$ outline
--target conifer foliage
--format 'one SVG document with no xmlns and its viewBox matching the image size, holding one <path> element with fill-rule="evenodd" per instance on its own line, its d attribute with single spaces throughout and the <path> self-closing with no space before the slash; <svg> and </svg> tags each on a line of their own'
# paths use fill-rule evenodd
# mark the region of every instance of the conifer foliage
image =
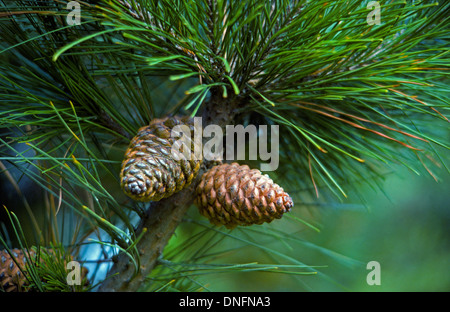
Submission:
<svg viewBox="0 0 450 312">
<path fill-rule="evenodd" d="M 317 226 L 294 215 L 304 201 L 331 202 L 345 199 L 357 192 L 355 181 L 375 182 L 394 164 L 400 164 L 417 173 L 425 172 L 439 182 L 439 175 L 448 174 L 448 166 L 441 152 L 448 150 L 448 32 L 450 3 L 446 1 L 376 1 L 379 10 L 360 0 L 273 0 L 269 1 L 191 0 L 86 0 L 82 1 L 0 0 L 0 174 L 3 186 L 9 185 L 15 200 L 13 205 L 2 189 L 0 203 L 8 218 L 2 219 L 1 249 L 35 244 L 46 247 L 56 243 L 76 255 L 94 245 L 102 250 L 94 263 L 109 263 L 107 278 L 99 275 L 98 290 L 204 290 L 207 283 L 196 279 L 196 273 L 251 269 L 287 272 L 299 279 L 318 270 L 279 250 L 266 247 L 262 240 L 278 241 L 281 237 L 302 243 L 290 226 L 280 229 L 272 219 L 286 215 L 296 229 L 317 230 Z M 214 198 L 201 197 L 206 187 L 216 182 L 200 182 L 217 163 L 194 161 L 181 163 L 166 157 L 172 144 L 167 133 L 178 122 L 190 124 L 191 117 L 201 117 L 204 125 L 279 125 L 279 168 L 271 174 L 272 180 L 257 176 L 265 181 L 252 193 L 256 204 L 233 220 L 234 204 L 225 200 L 210 217 L 215 226 L 189 208 L 195 201 L 202 207 Z M 231 250 L 219 249 L 209 254 L 205 246 L 220 248 L 222 240 L 233 240 L 269 254 L 277 266 L 208 266 Z M 26 230 L 21 228 L 15 205 L 22 205 L 30 222 Z M 195 228 L 188 234 L 169 240 L 177 229 Z M 262 161 L 257 158 L 250 167 L 238 167 L 246 172 Z M 39 200 L 28 202 L 29 194 L 36 194 Z M 92 280 L 101 270 L 89 270 Z M 227 167 L 220 167 L 223 175 L 229 174 Z M 261 225 L 240 227 L 254 222 Z"/>
</svg>

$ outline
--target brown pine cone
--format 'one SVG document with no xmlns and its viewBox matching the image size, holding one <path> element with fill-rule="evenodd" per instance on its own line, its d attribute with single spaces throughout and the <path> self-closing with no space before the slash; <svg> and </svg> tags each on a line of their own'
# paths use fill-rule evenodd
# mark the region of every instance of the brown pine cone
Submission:
<svg viewBox="0 0 450 312">
<path fill-rule="evenodd" d="M 195 202 L 198 207 L 201 214 L 209 219 L 212 224 L 219 225 L 224 225 L 228 228 L 233 228 L 239 225 L 245 225 L 260 224 L 281 218 L 284 213 L 290 210 L 293 206 L 293 202 L 290 196 L 278 185 L 273 182 L 267 175 L 263 175 L 258 169 L 251 169 L 246 165 L 240 165 L 236 163 L 215 166 L 203 174 L 201 181 L 196 190 L 196 197 Z"/>
<path fill-rule="evenodd" d="M 121 187 L 128 196 L 137 201 L 156 201 L 168 197 L 186 187 L 191 183 L 193 179 L 198 173 L 201 164 L 201 160 L 197 160 L 193 157 L 186 159 L 181 155 L 177 158 L 172 156 L 172 147 L 177 138 L 171 138 L 171 130 L 177 125 L 184 125 L 188 126 L 191 133 L 190 148 L 193 153 L 195 146 L 193 137 L 194 131 L 194 125 L 193 118 L 185 117 L 170 117 L 162 119 L 155 119 L 147 126 L 140 128 L 137 134 L 131 141 L 125 155 L 120 175 Z M 179 150 L 183 153 L 183 145 Z"/>
<path fill-rule="evenodd" d="M 11 251 L 18 264 L 18 266 L 14 261 L 6 250 L 0 250 L 0 288 L 7 292 L 23 291 L 23 287 L 27 280 L 25 276 L 21 271 L 20 268 L 25 269 L 26 258 L 22 250 L 18 249 L 12 249 Z M 34 257 L 35 253 L 32 250 L 28 256 Z"/>
<path fill-rule="evenodd" d="M 28 265 L 35 264 L 38 258 L 33 246 L 28 252 L 27 250 L 15 249 L 10 250 L 13 257 L 9 254 L 7 250 L 0 250 L 0 291 L 2 290 L 6 292 L 24 292 L 28 291 L 29 282 L 26 275 L 27 268 L 27 261 L 31 261 Z M 54 255 L 54 249 L 40 249 L 41 253 L 39 258 L 42 264 L 43 262 L 42 252 L 50 255 Z M 80 269 L 83 281 L 87 275 L 88 271 L 84 266 Z M 54 262 L 52 264 L 54 267 Z"/>
</svg>

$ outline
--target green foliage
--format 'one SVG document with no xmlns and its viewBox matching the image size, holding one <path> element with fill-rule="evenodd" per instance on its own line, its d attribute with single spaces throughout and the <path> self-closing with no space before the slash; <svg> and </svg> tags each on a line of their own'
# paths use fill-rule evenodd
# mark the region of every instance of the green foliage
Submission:
<svg viewBox="0 0 450 312">
<path fill-rule="evenodd" d="M 272 225 L 266 224 L 254 229 L 250 228 L 229 230 L 212 226 L 205 220 L 198 221 L 195 215 L 189 217 L 186 221 L 178 230 L 175 236 L 165 249 L 164 256 L 159 259 L 159 265 L 147 279 L 152 282 L 142 287 L 147 291 L 209 291 L 218 287 L 217 282 L 211 282 L 210 278 L 216 278 L 221 275 L 259 273 L 266 273 L 276 275 L 281 279 L 293 280 L 298 286 L 297 290 L 307 290 L 308 286 L 303 282 L 302 277 L 307 276 L 318 276 L 325 279 L 332 280 L 321 271 L 326 265 L 318 266 L 308 265 L 300 261 L 296 254 L 299 250 L 318 251 L 328 255 L 332 261 L 345 263 L 350 266 L 361 265 L 356 261 L 349 259 L 337 253 L 333 254 L 300 238 L 297 232 L 300 224 L 298 220 L 292 219 L 283 222 L 284 231 Z M 238 263 L 226 263 L 223 259 L 232 259 Z M 282 289 L 282 285 L 274 285 L 273 291 Z"/>
<path fill-rule="evenodd" d="M 448 22 L 448 3 L 409 3 L 386 1 L 382 7 L 382 24 L 369 26 L 366 21 L 368 10 L 359 1 L 273 1 L 269 2 L 247 1 L 236 3 L 225 1 L 162 1 L 154 2 L 117 1 L 100 6 L 102 22 L 106 29 L 97 35 L 114 33 L 114 45 L 132 49 L 133 55 L 121 50 L 114 53 L 133 60 L 137 72 L 165 74 L 175 80 L 188 77 L 198 77 L 199 83 L 186 91 L 189 96 L 183 107 L 197 113 L 209 91 L 218 89 L 226 98 L 236 94 L 241 100 L 243 114 L 251 111 L 266 116 L 267 120 L 281 125 L 285 148 L 293 147 L 297 152 L 292 163 L 292 153 L 283 153 L 282 164 L 294 165 L 299 173 L 308 172 L 315 184 L 328 186 L 337 196 L 346 194 L 343 186 L 356 176 L 361 179 L 377 167 L 400 162 L 416 172 L 417 159 L 432 174 L 424 159 L 433 157 L 434 151 L 430 144 L 449 147 L 429 125 L 432 120 L 446 125 L 448 82 L 445 65 L 448 43 L 445 38 Z M 75 53 L 91 40 L 94 34 L 68 44 L 56 53 Z M 111 51 L 112 46 L 105 46 L 102 39 L 102 46 L 93 49 L 98 52 Z M 129 62 L 124 62 L 118 71 L 129 70 Z M 307 187 L 311 180 L 298 186 Z"/>
<path fill-rule="evenodd" d="M 21 274 L 27 281 L 23 287 L 25 291 L 56 292 L 89 291 L 90 287 L 85 273 L 80 272 L 82 280 L 80 284 L 70 285 L 66 282 L 69 271 L 67 266 L 73 259 L 66 249 L 61 245 L 56 245 L 50 244 L 48 249 L 37 246 L 29 246 L 25 238 L 23 229 L 16 215 L 6 209 L 8 217 L 15 235 L 18 239 L 20 250 L 23 251 L 25 259 L 24 264 L 20 264 L 13 254 L 4 238 L 0 234 L 0 242 L 6 249 L 12 258 L 14 262 L 19 268 Z"/>
<path fill-rule="evenodd" d="M 118 179 L 120 164 L 129 138 L 151 119 L 171 113 L 199 115 L 204 104 L 214 94 L 239 103 L 236 123 L 280 124 L 280 168 L 272 175 L 281 185 L 286 184 L 296 203 L 318 201 L 319 194 L 333 193 L 340 199 L 354 192 L 354 181 L 376 182 L 392 164 L 402 164 L 414 172 L 426 171 L 439 181 L 434 168 L 441 166 L 448 168 L 439 151 L 448 149 L 448 28 L 450 4 L 445 1 L 434 3 L 423 1 L 381 1 L 381 24 L 369 26 L 366 21 L 368 10 L 364 1 L 291 1 L 285 0 L 263 1 L 176 1 L 116 0 L 81 3 L 82 25 L 67 25 L 65 1 L 18 1 L 0 1 L 0 160 L 4 174 L 14 169 L 37 184 L 45 196 L 51 234 L 40 235 L 46 231 L 34 226 L 42 243 L 60 243 L 63 239 L 61 211 L 77 224 L 67 243 L 72 246 L 80 244 L 90 234 L 96 235 L 103 246 L 114 246 L 127 253 L 139 267 L 139 259 L 134 228 L 136 217 L 142 215 L 146 205 L 130 202 L 120 191 Z M 276 253 L 276 269 L 270 264 L 208 264 L 209 254 L 200 248 L 192 258 L 169 257 L 160 261 L 176 276 L 188 277 L 206 272 L 236 270 L 289 271 L 294 274 L 311 273 L 312 267 L 298 271 L 304 265 L 296 259 L 283 257 L 283 252 L 265 249 L 262 242 L 246 239 L 244 245 L 256 245 L 269 253 Z M 214 239 L 244 239 L 238 235 L 208 227 L 180 244 L 167 246 L 176 250 L 189 244 L 198 249 L 200 239 L 215 245 Z M 160 268 L 150 279 L 162 280 L 152 291 L 173 288 L 170 274 Z M 298 225 L 314 230 L 318 227 L 294 215 Z M 249 236 L 260 228 L 239 230 Z M 276 230 L 270 227 L 269 236 L 275 237 Z M 192 289 L 204 287 L 195 283 Z"/>
</svg>

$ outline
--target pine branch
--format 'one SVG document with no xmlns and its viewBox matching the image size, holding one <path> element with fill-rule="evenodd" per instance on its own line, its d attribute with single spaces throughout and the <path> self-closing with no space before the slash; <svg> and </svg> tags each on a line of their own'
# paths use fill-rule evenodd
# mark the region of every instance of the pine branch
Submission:
<svg viewBox="0 0 450 312">
<path fill-rule="evenodd" d="M 201 177 L 211 164 L 204 163 L 197 176 L 192 183 L 188 187 L 166 199 L 163 199 L 157 202 L 152 202 L 136 231 L 136 235 L 141 237 L 137 245 L 140 255 L 140 265 L 138 273 L 135 268 L 130 265 L 129 257 L 125 254 L 120 254 L 114 265 L 110 270 L 106 279 L 99 288 L 99 291 L 109 292 L 112 291 L 137 291 L 152 271 L 155 266 L 170 238 L 181 221 L 186 212 L 193 202 L 195 197 L 195 189 Z M 225 127 L 225 125 L 231 123 L 236 113 L 234 108 L 239 107 L 238 98 L 233 97 L 224 101 L 221 92 L 213 92 L 211 100 L 205 103 L 203 114 L 203 125 L 215 124 Z"/>
<path fill-rule="evenodd" d="M 448 125 L 446 35 L 448 3 L 435 6 L 419 0 L 416 4 L 388 2 L 383 5 L 383 25 L 369 27 L 366 22 L 367 11 L 359 1 L 242 1 L 167 1 L 112 0 L 101 2 L 95 6 L 83 2 L 83 24 L 72 27 L 65 26 L 56 2 L 33 1 L 29 7 L 18 1 L 2 13 L 0 52 L 0 89 L 2 110 L 0 125 L 11 137 L 1 139 L 1 159 L 11 163 L 64 206 L 85 217 L 91 229 L 102 229 L 112 241 L 99 244 L 116 246 L 121 252 L 100 291 L 132 291 L 137 289 L 153 270 L 164 248 L 192 202 L 194 184 L 210 165 L 206 164 L 190 187 L 168 199 L 153 203 L 147 211 L 118 192 L 118 166 L 128 140 L 139 128 L 160 115 L 182 111 L 194 116 L 203 110 L 203 125 L 247 123 L 280 125 L 280 167 L 276 174 L 295 190 L 307 190 L 318 196 L 320 190 L 328 188 L 338 196 L 347 195 L 355 180 L 364 181 L 379 175 L 379 168 L 398 162 L 418 173 L 417 160 L 434 176 L 423 160 L 435 156 L 446 166 L 433 146 L 449 148 L 444 136 L 439 137 L 437 122 Z M 158 98 L 153 102 L 151 86 L 152 74 L 174 82 L 195 81 L 187 89 L 183 101 L 172 106 Z M 143 218 L 136 230 L 130 216 L 135 213 Z M 24 144 L 33 157 L 18 150 L 15 144 Z"/>
</svg>

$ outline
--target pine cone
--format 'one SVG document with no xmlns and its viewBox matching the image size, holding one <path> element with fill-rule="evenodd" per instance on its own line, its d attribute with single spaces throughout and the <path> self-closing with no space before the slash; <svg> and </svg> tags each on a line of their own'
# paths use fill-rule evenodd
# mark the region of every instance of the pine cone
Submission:
<svg viewBox="0 0 450 312">
<path fill-rule="evenodd" d="M 0 288 L 7 292 L 23 291 L 23 287 L 27 280 L 23 273 L 21 272 L 20 268 L 25 269 L 26 258 L 22 250 L 16 249 L 11 250 L 11 251 L 17 263 L 17 265 L 6 250 L 0 250 Z M 34 257 L 35 254 L 34 251 L 30 251 L 29 257 Z"/>
<path fill-rule="evenodd" d="M 196 197 L 195 202 L 198 207 L 201 214 L 209 219 L 212 224 L 219 225 L 224 225 L 228 228 L 233 228 L 239 225 L 245 225 L 260 224 L 281 218 L 284 213 L 290 210 L 293 205 L 291 197 L 279 186 L 272 181 L 267 175 L 263 175 L 258 169 L 251 169 L 246 165 L 240 165 L 236 163 L 224 164 L 213 167 L 203 174 L 201 181 L 196 190 Z"/>
<path fill-rule="evenodd" d="M 193 157 L 186 159 L 179 153 L 177 158 L 172 155 L 172 147 L 176 139 L 171 137 L 171 131 L 177 125 L 187 125 L 191 131 L 190 146 L 192 153 L 195 147 L 193 138 L 194 128 L 193 118 L 185 117 L 172 117 L 161 119 L 155 119 L 147 126 L 140 128 L 137 134 L 131 141 L 125 155 L 120 175 L 121 187 L 128 196 L 138 201 L 156 201 L 168 197 L 186 187 L 191 183 L 193 179 L 198 173 L 201 164 L 201 160 L 197 160 Z M 178 151 L 183 152 L 183 145 Z"/>
<path fill-rule="evenodd" d="M 29 282 L 26 276 L 27 265 L 27 261 L 30 261 L 35 264 L 37 259 L 37 255 L 33 247 L 29 251 L 25 250 L 25 252 L 20 249 L 14 249 L 10 250 L 13 257 L 9 254 L 7 250 L 0 250 L 0 290 L 4 290 L 6 292 L 23 292 L 28 291 Z M 81 276 L 83 280 L 87 275 L 88 271 L 85 267 L 81 267 Z M 43 252 L 51 255 L 55 254 L 53 249 L 41 249 L 41 253 Z M 43 264 L 42 253 L 39 258 Z"/>
</svg>

